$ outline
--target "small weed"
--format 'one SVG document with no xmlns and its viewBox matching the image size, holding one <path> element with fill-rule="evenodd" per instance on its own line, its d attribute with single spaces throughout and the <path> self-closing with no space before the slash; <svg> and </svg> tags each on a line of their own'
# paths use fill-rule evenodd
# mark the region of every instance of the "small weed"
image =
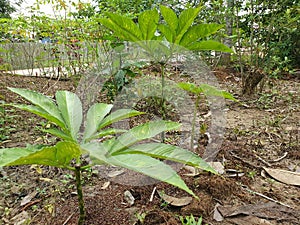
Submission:
<svg viewBox="0 0 300 225">
<path fill-rule="evenodd" d="M 39 194 L 40 195 L 44 195 L 44 197 L 47 193 L 47 190 L 44 188 L 42 189 L 38 187 L 37 186 L 36 190 Z"/>
<path fill-rule="evenodd" d="M 136 213 L 135 215 L 138 221 L 139 222 L 143 224 L 145 220 L 145 218 L 147 214 L 144 212 L 142 213 Z"/>
<path fill-rule="evenodd" d="M 273 94 L 264 94 L 262 95 L 261 95 L 259 99 L 257 101 L 258 105 L 259 103 L 259 108 L 264 109 L 268 109 L 270 108 L 272 104 L 272 100 Z"/>
<path fill-rule="evenodd" d="M 249 134 L 249 131 L 241 129 L 240 129 L 237 127 L 236 126 L 233 130 L 233 133 L 239 136 L 246 136 L 247 134 L 248 132 Z"/>
<path fill-rule="evenodd" d="M 202 217 L 199 217 L 198 220 L 191 214 L 190 216 L 184 216 L 186 217 L 180 216 L 179 215 L 180 222 L 181 220 L 182 225 L 202 225 Z"/>
<path fill-rule="evenodd" d="M 74 176 L 73 176 L 70 174 L 65 174 L 64 177 L 65 178 L 60 180 L 63 184 L 67 184 L 71 181 L 75 179 Z"/>
<path fill-rule="evenodd" d="M 16 116 L 9 115 L 9 112 L 11 112 L 0 105 L 0 141 L 4 141 L 9 139 L 11 133 L 15 131 L 16 131 L 16 129 L 12 127 L 11 127 L 7 124 L 13 121 L 13 120 Z M 0 101 L 1 104 L 4 104 L 4 102 L 2 101 Z"/>
<path fill-rule="evenodd" d="M 162 203 L 161 201 L 160 207 L 164 209 L 168 207 L 169 205 L 169 203 L 163 200 L 162 199 Z"/>
<path fill-rule="evenodd" d="M 270 119 L 266 122 L 267 124 L 268 125 L 274 127 L 280 127 L 281 123 L 286 119 L 284 118 L 280 115 L 278 115 Z"/>
<path fill-rule="evenodd" d="M 34 205 L 30 208 L 34 211 L 36 211 L 38 208 L 38 206 L 36 205 Z"/>
<path fill-rule="evenodd" d="M 248 177 L 251 177 L 249 178 L 254 179 L 255 176 L 257 172 L 255 171 L 251 171 L 249 172 L 248 173 Z"/>
</svg>

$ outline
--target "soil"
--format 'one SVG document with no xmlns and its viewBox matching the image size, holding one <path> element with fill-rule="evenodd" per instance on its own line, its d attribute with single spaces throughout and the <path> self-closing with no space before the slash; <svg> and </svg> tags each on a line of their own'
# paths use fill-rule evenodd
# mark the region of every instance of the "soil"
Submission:
<svg viewBox="0 0 300 225">
<path fill-rule="evenodd" d="M 136 225 L 140 224 L 153 225 L 171 225 L 182 224 L 179 217 L 193 215 L 196 219 L 203 217 L 203 224 L 300 224 L 300 192 L 299 185 L 286 184 L 277 180 L 266 172 L 264 168 L 279 169 L 294 172 L 295 179 L 299 180 L 300 166 L 300 82 L 296 78 L 271 80 L 266 80 L 264 88 L 262 93 L 246 97 L 239 95 L 241 88 L 240 77 L 235 71 L 227 69 L 220 69 L 215 72 L 222 88 L 234 94 L 240 103 L 226 101 L 226 130 L 222 144 L 215 160 L 223 165 L 226 172 L 223 176 L 219 176 L 201 172 L 193 176 L 187 176 L 187 169 L 181 168 L 179 173 L 188 185 L 199 198 L 183 206 L 174 206 L 163 201 L 157 192 L 160 191 L 177 198 L 189 196 L 179 189 L 163 183 L 156 183 L 146 186 L 123 185 L 102 175 L 96 166 L 83 174 L 83 183 L 84 199 L 87 211 L 87 219 L 85 224 L 122 225 Z M 30 166 L 5 167 L 0 170 L 0 224 L 27 224 L 48 225 L 77 224 L 78 213 L 76 190 L 73 174 L 66 170 L 43 166 Z M 53 137 L 44 134 L 41 129 L 47 125 L 46 121 L 25 112 L 11 108 L 7 108 L 4 115 L 5 122 L 1 124 L 0 135 L 0 148 L 26 146 L 26 143 L 35 144 L 50 144 L 58 141 Z M 10 92 L 6 87 L 29 88 L 51 96 L 58 90 L 76 91 L 76 80 L 57 80 L 39 77 L 29 77 L 0 74 L 0 100 L 7 102 L 24 102 L 21 98 Z M 129 191 L 135 199 L 134 204 L 130 205 L 124 197 L 124 191 Z M 200 155 L 207 142 L 200 140 L 197 151 Z M 153 192 L 155 197 L 150 199 Z"/>
</svg>

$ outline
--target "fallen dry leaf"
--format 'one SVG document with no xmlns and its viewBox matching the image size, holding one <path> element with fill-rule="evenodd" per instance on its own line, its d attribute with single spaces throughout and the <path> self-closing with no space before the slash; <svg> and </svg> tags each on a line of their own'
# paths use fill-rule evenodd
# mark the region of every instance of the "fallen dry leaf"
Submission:
<svg viewBox="0 0 300 225">
<path fill-rule="evenodd" d="M 30 222 L 30 215 L 25 211 L 23 211 L 19 214 L 18 214 L 12 218 L 10 222 L 14 224 L 15 225 L 21 225 L 26 224 L 29 220 Z"/>
<path fill-rule="evenodd" d="M 221 206 L 217 207 L 218 211 L 222 214 L 223 217 L 231 217 L 243 215 L 247 215 L 254 216 L 267 219 L 274 219 L 281 220 L 298 221 L 300 218 L 300 213 L 296 210 L 283 206 L 280 205 L 273 202 L 268 202 L 270 203 L 265 203 L 253 204 L 238 206 Z"/>
<path fill-rule="evenodd" d="M 126 190 L 124 193 L 124 198 L 130 207 L 131 206 L 134 204 L 135 200 L 135 199 L 131 193 L 130 191 Z"/>
<path fill-rule="evenodd" d="M 243 217 L 239 217 L 230 219 L 233 223 L 233 224 L 240 225 L 273 225 L 276 223 L 271 223 L 270 221 L 253 216 L 241 216 Z"/>
<path fill-rule="evenodd" d="M 221 206 L 218 202 L 215 206 L 213 215 L 213 219 L 219 222 L 223 221 L 224 219 L 224 218 L 221 214 L 218 209 L 219 206 Z"/>
<path fill-rule="evenodd" d="M 33 192 L 29 194 L 23 198 L 20 204 L 20 206 L 23 206 L 27 204 L 36 196 L 38 192 L 36 191 Z"/>
<path fill-rule="evenodd" d="M 191 166 L 185 165 L 183 168 L 189 172 L 189 173 L 184 174 L 184 175 L 189 176 L 198 176 L 202 171 L 203 173 L 203 170 Z M 220 174 L 224 174 L 225 172 L 223 164 L 220 162 L 208 162 L 209 165 L 213 168 Z"/>
<path fill-rule="evenodd" d="M 225 172 L 224 165 L 220 162 L 208 162 L 209 165 L 213 168 L 220 174 L 224 174 Z"/>
<path fill-rule="evenodd" d="M 102 186 L 101 189 L 104 190 L 108 188 L 110 184 L 110 181 L 105 182 Z"/>
<path fill-rule="evenodd" d="M 170 196 L 161 192 L 158 192 L 160 197 L 166 202 L 171 205 L 176 206 L 183 206 L 187 205 L 191 203 L 193 198 L 191 197 L 184 197 L 178 198 Z"/>
<path fill-rule="evenodd" d="M 263 167 L 263 168 L 270 176 L 279 181 L 283 183 L 293 185 L 300 186 L 300 173 L 288 171 L 287 170 L 275 169 Z"/>
</svg>

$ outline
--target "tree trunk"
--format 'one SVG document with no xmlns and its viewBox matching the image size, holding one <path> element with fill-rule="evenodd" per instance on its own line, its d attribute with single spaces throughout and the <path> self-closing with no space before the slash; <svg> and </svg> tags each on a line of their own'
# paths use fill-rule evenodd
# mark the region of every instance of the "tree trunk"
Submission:
<svg viewBox="0 0 300 225">
<path fill-rule="evenodd" d="M 250 71 L 250 73 L 246 77 L 242 90 L 242 94 L 245 95 L 251 96 L 252 95 L 256 92 L 256 88 L 257 86 L 261 81 L 264 77 L 264 73 L 263 73 L 258 70 L 254 71 Z"/>
<path fill-rule="evenodd" d="M 232 39 L 229 37 L 232 36 L 233 21 L 234 5 L 234 0 L 227 0 L 226 6 L 227 4 L 227 6 L 225 18 L 226 22 L 226 26 L 227 36 L 230 36 L 224 39 L 224 44 L 228 46 L 230 49 L 232 46 Z M 231 60 L 231 54 L 229 53 L 222 53 L 221 62 L 222 65 L 226 65 L 227 66 L 230 64 Z"/>
</svg>

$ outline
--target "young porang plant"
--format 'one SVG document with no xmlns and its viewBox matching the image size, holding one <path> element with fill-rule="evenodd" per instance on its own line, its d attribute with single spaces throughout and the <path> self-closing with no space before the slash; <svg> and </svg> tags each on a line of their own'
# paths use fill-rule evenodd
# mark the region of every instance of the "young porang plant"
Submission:
<svg viewBox="0 0 300 225">
<path fill-rule="evenodd" d="M 172 168 L 159 159 L 166 159 L 200 168 L 209 172 L 216 173 L 203 159 L 191 152 L 176 146 L 160 143 L 147 142 L 139 143 L 140 141 L 151 138 L 164 131 L 177 130 L 181 124 L 168 121 L 151 121 L 134 127 L 128 130 L 124 130 L 113 128 L 110 125 L 123 119 L 128 118 L 142 114 L 143 113 L 129 109 L 120 109 L 112 112 L 113 104 L 96 103 L 90 107 L 85 118 L 83 118 L 83 113 L 82 104 L 78 96 L 72 92 L 64 91 L 57 91 L 55 95 L 56 101 L 40 93 L 29 90 L 16 88 L 10 88 L 8 89 L 28 100 L 32 104 L 9 104 L 11 106 L 28 111 L 46 119 L 54 125 L 44 131 L 61 139 L 62 140 L 51 146 L 29 145 L 25 147 L 6 148 L 0 149 L 0 167 L 5 166 L 10 166 L 34 164 L 58 167 L 74 171 L 76 179 L 76 183 L 80 216 L 77 224 L 83 224 L 85 219 L 85 213 L 81 177 L 81 172 L 95 164 L 120 166 L 143 174 L 178 187 L 197 198 L 180 177 Z M 87 165 L 80 159 L 83 154 L 88 154 L 92 162 Z M 84 131 L 80 132 L 83 123 L 84 125 Z"/>
</svg>

